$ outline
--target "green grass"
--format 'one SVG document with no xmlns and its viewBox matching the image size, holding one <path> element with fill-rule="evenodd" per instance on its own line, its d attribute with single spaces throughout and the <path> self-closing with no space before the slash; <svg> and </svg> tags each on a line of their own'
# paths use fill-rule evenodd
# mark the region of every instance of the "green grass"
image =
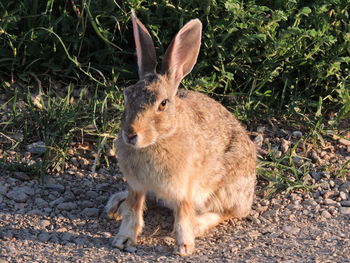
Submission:
<svg viewBox="0 0 350 263">
<path fill-rule="evenodd" d="M 192 18 L 199 18 L 203 24 L 203 42 L 198 62 L 193 71 L 183 82 L 183 88 L 201 91 L 220 101 L 250 128 L 266 119 L 276 118 L 285 124 L 294 127 L 302 127 L 306 135 L 305 139 L 321 144 L 338 128 L 339 124 L 350 118 L 350 29 L 349 18 L 350 2 L 345 0 L 301 1 L 241 1 L 233 0 L 215 1 L 209 0 L 159 1 L 130 0 L 121 2 L 84 0 L 10 1 L 0 0 L 0 141 L 2 151 L 16 150 L 21 151 L 30 143 L 41 140 L 45 142 L 47 150 L 42 156 L 38 156 L 40 171 L 49 172 L 66 169 L 65 163 L 70 157 L 68 149 L 72 142 L 90 140 L 96 142 L 97 163 L 110 164 L 105 150 L 113 147 L 113 140 L 118 130 L 123 104 L 122 89 L 137 80 L 137 72 L 130 16 L 130 11 L 132 7 L 153 35 L 159 58 L 163 55 L 172 38 L 182 25 Z M 276 159 L 271 151 L 261 162 L 260 176 L 268 181 L 272 192 L 277 190 L 310 189 L 303 179 L 310 169 L 306 164 L 301 167 L 293 166 L 292 155 L 288 154 Z M 339 170 L 338 177 L 345 178 L 347 165 Z M 20 160 L 14 164 L 15 169 L 21 164 Z"/>
</svg>

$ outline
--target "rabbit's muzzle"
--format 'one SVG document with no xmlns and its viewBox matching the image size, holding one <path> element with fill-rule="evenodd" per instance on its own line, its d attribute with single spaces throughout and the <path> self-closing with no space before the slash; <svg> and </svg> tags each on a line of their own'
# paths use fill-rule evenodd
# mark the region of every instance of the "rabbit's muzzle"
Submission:
<svg viewBox="0 0 350 263">
<path fill-rule="evenodd" d="M 137 142 L 138 138 L 138 137 L 137 133 L 134 132 L 130 133 L 126 133 L 123 129 L 122 134 L 122 138 L 125 143 L 131 145 L 135 146 Z"/>
</svg>

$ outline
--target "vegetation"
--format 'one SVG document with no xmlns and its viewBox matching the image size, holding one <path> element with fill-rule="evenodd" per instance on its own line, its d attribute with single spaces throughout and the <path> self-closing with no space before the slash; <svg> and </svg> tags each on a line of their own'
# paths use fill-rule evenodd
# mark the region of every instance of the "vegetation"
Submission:
<svg viewBox="0 0 350 263">
<path fill-rule="evenodd" d="M 0 134 L 10 138 L 4 149 L 17 149 L 31 142 L 43 140 L 49 148 L 43 157 L 45 169 L 58 169 L 69 157 L 67 146 L 80 135 L 91 136 L 98 144 L 98 152 L 104 151 L 106 145 L 110 145 L 118 129 L 118 122 L 123 106 L 122 89 L 127 85 L 135 81 L 137 74 L 130 17 L 130 11 L 133 7 L 139 17 L 152 33 L 157 47 L 157 54 L 161 57 L 172 38 L 181 26 L 189 20 L 196 17 L 200 19 L 204 26 L 202 46 L 198 62 L 191 75 L 184 80 L 183 87 L 204 92 L 223 102 L 236 116 L 249 125 L 258 120 L 277 115 L 280 120 L 302 121 L 310 131 L 310 136 L 317 139 L 328 133 L 325 129 L 337 127 L 338 123 L 350 117 L 350 2 L 346 0 L 323 0 L 319 1 L 283 0 L 274 1 L 204 0 L 166 0 L 156 1 L 134 0 L 123 1 L 107 0 L 94 1 L 88 0 L 41 1 L 35 0 L 0 0 L 0 113 Z M 22 134 L 18 140 L 13 138 L 18 132 Z"/>
</svg>

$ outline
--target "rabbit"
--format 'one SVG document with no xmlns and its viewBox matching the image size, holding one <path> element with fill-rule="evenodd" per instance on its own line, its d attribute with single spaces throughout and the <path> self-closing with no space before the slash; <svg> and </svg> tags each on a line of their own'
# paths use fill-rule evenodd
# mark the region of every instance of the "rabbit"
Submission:
<svg viewBox="0 0 350 263">
<path fill-rule="evenodd" d="M 122 249 L 136 243 L 144 225 L 143 216 L 146 194 L 151 192 L 166 203 L 174 212 L 174 231 L 176 239 L 175 253 L 184 256 L 192 254 L 195 248 L 195 238 L 221 222 L 232 217 L 241 218 L 249 214 L 253 202 L 256 180 L 256 149 L 242 125 L 224 106 L 204 94 L 193 91 L 178 89 L 180 82 L 192 69 L 196 62 L 201 44 L 202 25 L 199 19 L 190 20 L 177 34 L 166 51 L 163 59 L 160 74 L 156 73 L 156 54 L 153 41 L 148 31 L 132 11 L 133 30 L 136 47 L 139 82 L 124 89 L 125 109 L 121 123 L 121 127 L 116 143 L 119 166 L 128 184 L 128 191 L 117 193 L 111 196 L 106 206 L 107 215 L 117 220 L 122 218 L 118 233 L 112 240 L 112 246 Z"/>
</svg>

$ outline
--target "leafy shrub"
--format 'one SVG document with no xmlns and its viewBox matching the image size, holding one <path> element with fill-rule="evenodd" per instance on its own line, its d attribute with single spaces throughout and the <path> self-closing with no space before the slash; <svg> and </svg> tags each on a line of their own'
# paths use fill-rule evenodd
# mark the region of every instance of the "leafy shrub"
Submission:
<svg viewBox="0 0 350 263">
<path fill-rule="evenodd" d="M 350 81 L 349 77 L 350 47 L 350 29 L 349 16 L 350 4 L 348 0 L 322 0 L 318 1 L 284 0 L 273 1 L 203 0 L 186 0 L 182 1 L 170 0 L 152 1 L 138 0 L 118 1 L 106 0 L 94 1 L 84 0 L 46 1 L 30 0 L 10 1 L 0 0 L 0 73 L 4 79 L 29 83 L 33 80 L 31 73 L 38 75 L 40 79 L 55 78 L 82 85 L 91 80 L 102 85 L 111 85 L 124 86 L 126 82 L 136 79 L 134 48 L 130 18 L 130 9 L 135 8 L 138 15 L 152 33 L 158 49 L 157 53 L 161 55 L 178 29 L 191 18 L 198 17 L 204 24 L 202 47 L 199 60 L 194 72 L 184 83 L 186 87 L 191 87 L 220 97 L 224 95 L 225 102 L 230 106 L 241 107 L 247 110 L 277 110 L 308 111 L 320 113 L 321 106 L 329 111 L 337 111 L 339 119 L 349 117 L 350 107 Z"/>
</svg>

